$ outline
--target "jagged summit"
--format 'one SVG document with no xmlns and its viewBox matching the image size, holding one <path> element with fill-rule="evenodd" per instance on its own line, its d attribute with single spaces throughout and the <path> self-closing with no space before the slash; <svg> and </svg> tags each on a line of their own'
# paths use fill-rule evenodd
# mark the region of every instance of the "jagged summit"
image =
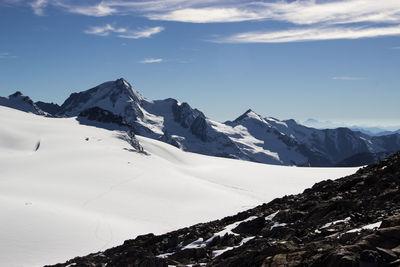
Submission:
<svg viewBox="0 0 400 267">
<path fill-rule="evenodd" d="M 9 98 L 14 98 L 18 97 L 23 96 L 22 92 L 18 91 L 16 91 L 16 92 L 10 95 L 9 94 Z"/>
<path fill-rule="evenodd" d="M 135 90 L 134 89 L 130 83 L 123 78 L 120 78 L 115 81 L 115 83 L 117 88 L 123 91 L 126 90 L 135 101 L 140 101 L 144 99 L 144 98 L 140 93 Z"/>
<path fill-rule="evenodd" d="M 87 109 L 97 106 L 101 108 L 112 112 L 119 115 L 125 115 L 126 112 L 129 112 L 129 107 L 131 107 L 139 113 L 139 109 L 137 107 L 144 98 L 136 91 L 133 88 L 125 79 L 121 78 L 114 81 L 108 81 L 88 90 L 77 93 L 72 93 L 68 99 L 61 105 L 61 109 L 59 113 L 69 116 L 75 116 Z"/>
<path fill-rule="evenodd" d="M 261 116 L 256 113 L 251 109 L 248 109 L 248 110 L 233 121 L 233 122 L 237 123 L 250 118 L 250 119 L 263 120 Z"/>
<path fill-rule="evenodd" d="M 7 97 L 0 97 L 0 105 L 20 110 L 26 112 L 34 113 L 35 114 L 39 115 L 48 116 L 48 114 L 42 110 L 32 101 L 30 97 L 23 95 L 20 91 L 16 91 L 16 92 L 12 94 Z"/>
</svg>

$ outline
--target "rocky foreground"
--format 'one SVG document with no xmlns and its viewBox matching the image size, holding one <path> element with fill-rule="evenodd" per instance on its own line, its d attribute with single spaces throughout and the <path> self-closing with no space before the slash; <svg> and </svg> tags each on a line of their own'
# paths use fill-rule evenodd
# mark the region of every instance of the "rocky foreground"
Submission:
<svg viewBox="0 0 400 267">
<path fill-rule="evenodd" d="M 319 183 L 299 194 L 279 198 L 250 210 L 216 221 L 196 225 L 158 236 L 151 234 L 139 236 L 135 239 L 125 241 L 123 245 L 90 255 L 75 258 L 57 266 L 172 266 L 181 266 L 284 266 L 400 266 L 400 151 L 392 156 L 376 164 L 360 169 L 356 174 L 333 181 L 329 180 Z"/>
</svg>

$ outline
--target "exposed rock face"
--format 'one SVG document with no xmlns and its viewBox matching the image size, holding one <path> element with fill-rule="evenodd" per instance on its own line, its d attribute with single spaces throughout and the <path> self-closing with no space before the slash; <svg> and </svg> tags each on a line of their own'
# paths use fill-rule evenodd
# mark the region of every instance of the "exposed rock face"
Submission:
<svg viewBox="0 0 400 267">
<path fill-rule="evenodd" d="M 205 117 L 203 116 L 198 116 L 192 123 L 190 128 L 191 132 L 201 140 L 204 142 L 208 141 L 207 136 L 207 122 Z"/>
<path fill-rule="evenodd" d="M 102 109 L 98 107 L 93 107 L 83 111 L 78 115 L 81 117 L 86 117 L 88 120 L 101 122 L 106 123 L 113 123 L 117 124 L 121 126 L 127 126 L 127 125 L 123 117 L 119 115 L 113 114 L 112 112 Z"/>
<path fill-rule="evenodd" d="M 205 118 L 204 114 L 198 110 L 196 109 L 191 108 L 187 103 L 183 103 L 179 105 L 177 101 L 175 99 L 174 102 L 172 106 L 173 116 L 174 114 L 174 120 L 179 123 L 185 128 L 189 128 L 196 119 L 196 118 L 200 116 L 204 118 Z"/>
<path fill-rule="evenodd" d="M 221 220 L 196 225 L 158 236 L 151 234 L 139 236 L 135 239 L 125 241 L 123 245 L 101 252 L 82 257 L 78 257 L 58 266 L 65 266 L 73 264 L 80 266 L 164 266 L 171 265 L 182 266 L 190 264 L 205 264 L 209 266 L 329 266 L 333 267 L 346 266 L 400 266 L 400 151 L 389 158 L 359 170 L 356 174 L 333 181 L 329 180 L 318 183 L 301 194 L 279 198 L 255 208 Z"/>
<path fill-rule="evenodd" d="M 83 117 L 89 121 L 109 124 L 112 124 L 120 126 L 118 129 L 127 132 L 119 136 L 122 139 L 129 143 L 135 151 L 145 153 L 143 148 L 140 144 L 138 140 L 135 135 L 134 130 L 129 124 L 127 124 L 122 116 L 114 114 L 111 112 L 98 107 L 92 107 L 81 112 L 78 117 L 78 121 L 85 124 L 85 121 L 82 120 Z"/>
<path fill-rule="evenodd" d="M 61 107 L 57 104 L 53 103 L 48 103 L 40 101 L 34 103 L 42 110 L 54 116 L 58 113 L 59 113 Z"/>
<path fill-rule="evenodd" d="M 191 108 L 187 103 L 183 103 L 179 105 L 177 101 L 175 100 L 172 106 L 172 110 L 175 121 L 179 123 L 183 128 L 189 128 L 191 133 L 195 136 L 199 138 L 203 142 L 207 141 L 207 126 L 208 126 L 205 115 L 201 112 L 199 110 Z"/>
</svg>

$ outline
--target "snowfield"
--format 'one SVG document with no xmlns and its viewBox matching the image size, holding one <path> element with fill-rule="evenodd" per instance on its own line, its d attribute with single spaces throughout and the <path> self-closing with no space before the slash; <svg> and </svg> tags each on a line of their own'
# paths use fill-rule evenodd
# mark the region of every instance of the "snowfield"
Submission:
<svg viewBox="0 0 400 267">
<path fill-rule="evenodd" d="M 117 245 L 140 234 L 152 232 L 158 234 L 198 223 L 221 218 L 255 206 L 286 194 L 299 193 L 321 180 L 337 178 L 354 173 L 358 168 L 305 168 L 277 166 L 206 156 L 182 151 L 168 144 L 144 137 L 137 137 L 148 155 L 133 152 L 129 144 L 121 138 L 124 132 L 82 125 L 74 118 L 47 118 L 0 106 L 0 266 L 37 266 L 57 263 L 79 255 L 83 255 Z"/>
</svg>

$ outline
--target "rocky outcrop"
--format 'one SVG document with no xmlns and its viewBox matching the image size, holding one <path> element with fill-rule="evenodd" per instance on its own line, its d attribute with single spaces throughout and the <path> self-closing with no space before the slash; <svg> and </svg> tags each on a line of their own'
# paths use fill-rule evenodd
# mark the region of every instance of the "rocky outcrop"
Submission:
<svg viewBox="0 0 400 267">
<path fill-rule="evenodd" d="M 179 123 L 182 127 L 187 128 L 189 128 L 196 119 L 197 117 L 202 116 L 200 117 L 205 117 L 203 113 L 196 109 L 191 108 L 189 104 L 185 103 L 179 104 L 175 99 L 172 105 L 172 111 L 174 116 L 174 120 Z"/>
<path fill-rule="evenodd" d="M 207 223 L 196 225 L 158 236 L 151 234 L 139 236 L 135 239 L 125 241 L 123 245 L 101 252 L 82 257 L 78 257 L 58 266 L 105 266 L 169 266 L 199 265 L 216 266 L 329 266 L 333 267 L 346 266 L 400 266 L 400 151 L 392 156 L 380 162 L 361 169 L 356 174 L 339 179 L 323 181 L 306 190 L 302 194 L 286 196 L 230 217 Z"/>
<path fill-rule="evenodd" d="M 208 127 L 206 119 L 204 116 L 198 116 L 191 125 L 190 129 L 193 134 L 194 135 L 204 142 L 205 142 L 208 140 L 207 135 L 207 127 Z"/>
<path fill-rule="evenodd" d="M 113 130 L 119 130 L 123 132 L 122 134 L 118 135 L 119 138 L 125 141 L 130 144 L 134 151 L 142 153 L 146 153 L 136 137 L 134 129 L 130 125 L 126 123 L 123 117 L 115 114 L 107 110 L 97 107 L 92 107 L 81 112 L 78 117 L 78 121 L 83 124 L 86 124 L 94 126 L 100 126 L 95 123 L 101 123 L 103 128 L 107 128 L 108 124 L 108 129 Z"/>
<path fill-rule="evenodd" d="M 60 112 L 61 107 L 57 104 L 53 103 L 48 103 L 40 101 L 38 101 L 34 103 L 42 110 L 53 116 L 57 116 L 55 115 Z"/>
<path fill-rule="evenodd" d="M 13 94 L 12 94 L 7 97 L 0 97 L 0 106 L 4 106 L 16 109 L 22 111 L 44 116 L 49 116 L 51 115 L 47 113 L 41 109 L 32 101 L 30 97 L 24 95 L 19 91 L 18 91 Z"/>
<path fill-rule="evenodd" d="M 203 113 L 196 109 L 191 108 L 187 103 L 177 104 L 179 103 L 175 100 L 174 104 L 172 105 L 172 109 L 174 120 L 180 124 L 183 128 L 189 128 L 191 133 L 202 141 L 204 142 L 207 141 L 207 132 L 206 130 L 208 125 L 207 124 L 205 115 Z"/>
<path fill-rule="evenodd" d="M 96 121 L 106 123 L 113 123 L 122 126 L 128 126 L 123 117 L 119 115 L 114 114 L 111 112 L 98 107 L 93 107 L 82 111 L 79 115 L 79 117 L 84 117 L 91 121 Z"/>
</svg>

